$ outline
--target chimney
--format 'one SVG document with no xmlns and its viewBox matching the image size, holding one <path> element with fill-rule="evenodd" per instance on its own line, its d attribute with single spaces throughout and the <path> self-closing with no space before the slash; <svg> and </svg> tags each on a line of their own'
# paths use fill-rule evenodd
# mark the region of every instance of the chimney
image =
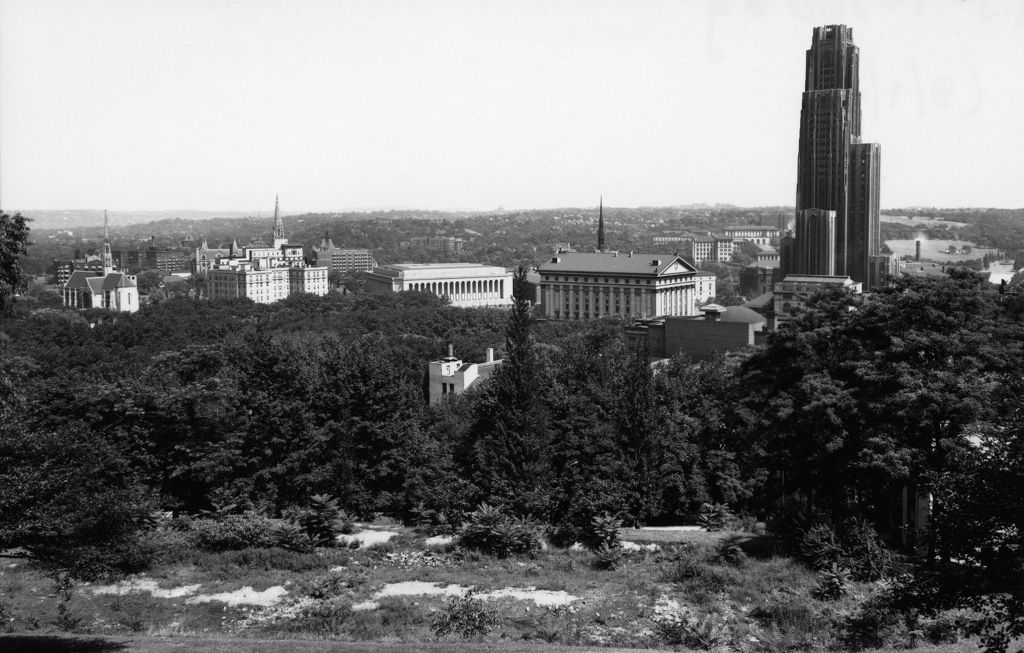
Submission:
<svg viewBox="0 0 1024 653">
<path fill-rule="evenodd" d="M 485 349 L 485 362 L 490 363 L 494 362 L 494 349 L 489 347 Z"/>
<path fill-rule="evenodd" d="M 716 321 L 720 320 L 721 315 L 726 311 L 725 307 L 715 304 L 708 304 L 701 308 L 704 313 L 704 319 L 710 321 Z"/>
<path fill-rule="evenodd" d="M 454 357 L 453 350 L 453 345 L 450 343 L 448 343 L 447 348 L 447 355 L 450 359 Z"/>
</svg>

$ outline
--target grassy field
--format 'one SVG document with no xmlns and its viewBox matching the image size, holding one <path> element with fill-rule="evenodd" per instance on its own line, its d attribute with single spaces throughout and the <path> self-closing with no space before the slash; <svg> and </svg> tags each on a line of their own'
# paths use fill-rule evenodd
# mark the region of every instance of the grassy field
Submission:
<svg viewBox="0 0 1024 653">
<path fill-rule="evenodd" d="M 390 541 L 367 548 L 320 549 L 315 553 L 296 553 L 274 548 L 215 553 L 180 549 L 146 575 L 117 585 L 80 584 L 62 593 L 56 592 L 53 581 L 23 563 L 0 570 L 0 631 L 0 651 L 342 651 L 554 651 L 662 649 L 765 651 L 833 650 L 836 629 L 878 586 L 854 583 L 848 595 L 832 602 L 815 599 L 818 575 L 793 559 L 776 556 L 774 539 L 743 534 L 622 529 L 623 540 L 658 546 L 627 552 L 616 569 L 597 569 L 595 554 L 584 550 L 548 549 L 533 557 L 499 559 L 454 549 L 451 545 L 427 548 L 424 537 L 392 524 L 377 524 L 399 534 Z M 487 624 L 464 639 L 457 634 L 438 635 L 437 625 L 446 618 L 453 625 Z M 724 541 L 740 544 L 749 555 L 727 563 L 718 554 Z M 932 646 L 918 638 L 920 651 L 949 652 L 973 648 L 968 641 Z M 893 645 L 904 644 L 909 634 L 896 632 Z M 477 594 L 460 598 L 470 588 Z"/>
<path fill-rule="evenodd" d="M 956 228 L 968 226 L 966 223 L 939 219 L 928 217 L 913 217 L 898 215 L 881 214 L 880 218 L 880 222 L 890 222 L 903 225 L 926 227 L 941 227 Z"/>
</svg>

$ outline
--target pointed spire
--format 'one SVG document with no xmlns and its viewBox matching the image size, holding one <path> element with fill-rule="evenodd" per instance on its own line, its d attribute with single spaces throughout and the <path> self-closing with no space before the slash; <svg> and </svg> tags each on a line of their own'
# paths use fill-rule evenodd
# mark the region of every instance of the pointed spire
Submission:
<svg viewBox="0 0 1024 653">
<path fill-rule="evenodd" d="M 598 251 L 603 253 L 606 249 L 605 240 L 605 230 L 603 216 L 603 194 L 599 201 L 599 214 L 598 237 Z"/>
<path fill-rule="evenodd" d="M 274 248 L 279 247 L 286 242 L 286 238 L 284 234 L 283 222 L 282 222 L 279 211 L 279 196 L 275 195 L 274 225 L 273 232 Z"/>
<path fill-rule="evenodd" d="M 106 208 L 104 211 L 104 239 L 103 264 L 104 276 L 108 275 L 113 272 L 113 266 L 112 253 L 109 238 L 109 221 Z"/>
</svg>

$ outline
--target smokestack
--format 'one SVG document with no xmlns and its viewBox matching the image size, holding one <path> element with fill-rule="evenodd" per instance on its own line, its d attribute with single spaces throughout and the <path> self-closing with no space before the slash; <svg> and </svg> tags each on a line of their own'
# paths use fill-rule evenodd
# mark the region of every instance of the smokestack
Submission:
<svg viewBox="0 0 1024 653">
<path fill-rule="evenodd" d="M 916 248 L 915 259 L 916 262 L 920 262 L 921 258 L 921 241 L 917 240 L 915 244 Z"/>
<path fill-rule="evenodd" d="M 485 349 L 485 353 L 486 357 L 485 362 L 490 363 L 494 361 L 494 349 L 489 347 Z"/>
</svg>

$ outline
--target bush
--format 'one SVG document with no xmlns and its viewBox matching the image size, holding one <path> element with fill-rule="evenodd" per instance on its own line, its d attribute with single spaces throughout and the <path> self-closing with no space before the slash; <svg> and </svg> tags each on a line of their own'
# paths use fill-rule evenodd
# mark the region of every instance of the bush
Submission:
<svg viewBox="0 0 1024 653">
<path fill-rule="evenodd" d="M 621 546 L 601 546 L 595 552 L 595 558 L 593 562 L 594 568 L 600 570 L 613 570 L 617 568 L 621 562 L 623 557 L 623 550 Z"/>
<path fill-rule="evenodd" d="M 196 546 L 213 552 L 254 548 L 269 548 L 278 544 L 278 525 L 273 521 L 252 511 L 241 514 L 224 515 L 218 518 L 182 518 L 176 521 L 176 527 L 190 534 Z"/>
<path fill-rule="evenodd" d="M 872 581 L 881 579 L 891 571 L 893 563 L 893 556 L 883 543 L 872 525 L 864 519 L 855 518 L 845 521 L 838 532 L 829 524 L 818 524 L 807 529 L 800 543 L 800 552 L 817 570 L 827 569 L 837 566 L 847 568 L 854 579 L 860 581 Z"/>
<path fill-rule="evenodd" d="M 309 634 L 321 636 L 337 636 L 343 634 L 345 625 L 350 619 L 352 615 L 351 605 L 348 600 L 335 598 L 330 600 L 318 601 L 302 606 L 298 613 L 288 619 L 276 620 L 265 627 L 267 631 Z"/>
<path fill-rule="evenodd" d="M 332 546 L 339 531 L 338 521 L 342 518 L 342 514 L 336 498 L 326 494 L 319 494 L 311 497 L 309 506 L 300 512 L 298 519 L 299 523 L 315 546 Z"/>
<path fill-rule="evenodd" d="M 834 563 L 831 567 L 820 572 L 818 584 L 813 593 L 815 597 L 824 600 L 837 600 L 843 596 L 848 592 L 848 588 L 851 577 L 849 570 Z"/>
<path fill-rule="evenodd" d="M 490 506 L 485 503 L 468 516 L 469 521 L 462 527 L 458 541 L 463 548 L 475 550 L 502 558 L 515 554 L 535 555 L 541 548 L 537 526 L 526 520 L 510 516 L 500 508 Z"/>
<path fill-rule="evenodd" d="M 698 518 L 698 524 L 707 531 L 710 532 L 725 530 L 732 527 L 736 524 L 736 519 L 730 510 L 726 505 L 718 503 L 711 504 L 705 503 L 702 504 Z"/>
<path fill-rule="evenodd" d="M 881 540 L 873 526 L 866 520 L 858 518 L 845 521 L 842 528 L 845 556 L 854 578 L 860 581 L 872 581 L 881 579 L 890 573 L 893 565 L 893 556 Z"/>
<path fill-rule="evenodd" d="M 306 530 L 297 524 L 289 522 L 285 522 L 277 526 L 275 535 L 276 545 L 284 549 L 297 552 L 309 552 L 313 551 L 314 545 L 313 541 L 307 533 Z"/>
<path fill-rule="evenodd" d="M 432 629 L 437 637 L 443 637 L 450 634 L 457 634 L 464 638 L 483 636 L 501 624 L 501 618 L 495 607 L 474 596 L 474 592 L 471 590 L 463 596 L 456 596 L 446 601 L 445 608 L 434 616 L 432 623 Z"/>
<path fill-rule="evenodd" d="M 593 551 L 597 552 L 603 549 L 612 549 L 621 547 L 619 531 L 623 522 L 619 518 L 603 513 L 592 518 L 589 526 L 583 531 L 584 544 Z"/>
<path fill-rule="evenodd" d="M 825 569 L 841 562 L 846 557 L 844 549 L 835 530 L 830 524 L 822 523 L 810 527 L 804 534 L 799 545 L 800 554 L 816 569 Z"/>
<path fill-rule="evenodd" d="M 854 651 L 872 648 L 881 648 L 892 643 L 897 639 L 896 634 L 900 624 L 900 613 L 889 605 L 888 596 L 881 596 L 865 602 L 861 605 L 855 614 L 848 617 L 843 624 L 840 636 L 840 640 L 844 647 Z"/>
<path fill-rule="evenodd" d="M 716 557 L 721 562 L 736 567 L 744 567 L 748 561 L 748 557 L 735 538 L 730 538 L 723 541 L 718 547 Z"/>
<path fill-rule="evenodd" d="M 718 616 L 709 614 L 699 618 L 686 608 L 671 610 L 654 615 L 655 634 L 661 642 L 670 646 L 684 646 L 691 649 L 704 650 L 718 649 L 728 644 L 732 638 L 729 626 Z"/>
</svg>

